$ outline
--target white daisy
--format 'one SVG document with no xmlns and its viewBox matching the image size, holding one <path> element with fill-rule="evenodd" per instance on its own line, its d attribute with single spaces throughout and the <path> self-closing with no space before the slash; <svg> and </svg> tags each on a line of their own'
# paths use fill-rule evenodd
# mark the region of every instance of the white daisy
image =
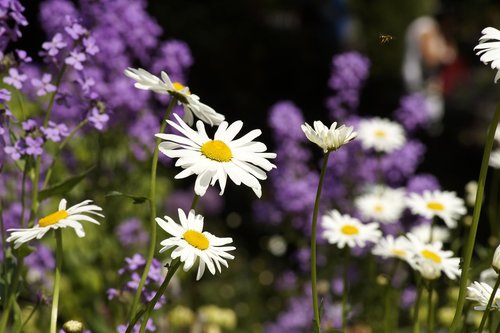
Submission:
<svg viewBox="0 0 500 333">
<path fill-rule="evenodd" d="M 365 218 L 374 220 L 383 223 L 395 223 L 401 216 L 405 208 L 404 200 L 405 196 L 405 191 L 402 189 L 395 189 L 383 186 L 375 186 L 367 193 L 362 195 L 355 199 L 355 204 L 357 208 L 363 216 Z"/>
<path fill-rule="evenodd" d="M 79 238 L 84 237 L 85 233 L 81 221 L 85 221 L 97 224 L 99 225 L 99 222 L 93 218 L 84 214 L 91 214 L 103 217 L 105 217 L 97 211 L 102 211 L 102 208 L 96 205 L 91 204 L 92 200 L 86 200 L 69 208 L 66 208 L 67 202 L 64 198 L 59 203 L 58 211 L 40 219 L 34 227 L 25 229 L 11 229 L 7 230 L 12 233 L 7 239 L 8 242 L 14 241 L 16 248 L 33 239 L 40 239 L 49 231 L 53 229 L 72 227 Z"/>
<path fill-rule="evenodd" d="M 413 253 L 411 250 L 411 244 L 407 238 L 403 236 L 399 236 L 395 238 L 391 235 L 385 237 L 380 239 L 375 246 L 372 251 L 373 254 L 385 258 L 397 258 L 407 262 L 411 265 L 414 266 Z"/>
<path fill-rule="evenodd" d="M 450 235 L 450 233 L 448 228 L 435 225 L 431 226 L 431 224 L 421 224 L 412 228 L 410 231 L 416 237 L 423 242 L 448 242 Z M 431 237 L 431 228 L 432 230 L 432 240 Z"/>
<path fill-rule="evenodd" d="M 455 192 L 434 190 L 436 191 L 430 191 L 426 190 L 422 194 L 414 193 L 410 193 L 406 201 L 407 206 L 409 207 L 413 214 L 415 214 L 431 219 L 436 216 L 442 219 L 450 229 L 456 227 L 458 221 L 466 212 L 465 204 L 463 199 L 457 197 Z"/>
<path fill-rule="evenodd" d="M 489 162 L 489 166 L 496 169 L 500 169 L 500 149 L 495 149 L 497 150 L 492 151 L 490 155 Z"/>
<path fill-rule="evenodd" d="M 414 255 L 414 263 L 413 268 L 421 273 L 424 278 L 431 280 L 438 278 L 443 271 L 447 277 L 453 280 L 460 276 L 460 267 L 459 269 L 460 258 L 453 256 L 453 251 L 446 251 L 442 250 L 442 242 L 437 242 L 429 243 L 421 241 L 418 237 L 410 233 L 406 235 L 409 240 L 411 245 L 410 248 Z"/>
<path fill-rule="evenodd" d="M 235 246 L 224 246 L 232 243 L 232 238 L 219 238 L 206 231 L 203 231 L 203 215 L 196 215 L 194 210 L 191 209 L 187 217 L 182 209 L 178 209 L 180 225 L 168 216 L 164 216 L 164 220 L 158 217 L 156 219 L 157 224 L 173 237 L 165 239 L 160 244 L 163 246 L 160 250 L 160 253 L 175 247 L 171 254 L 172 259 L 180 258 L 180 261 L 184 263 L 183 270 L 187 271 L 194 265 L 199 257 L 199 262 L 196 280 L 198 280 L 203 276 L 206 266 L 213 276 L 216 272 L 216 268 L 221 273 L 221 264 L 228 268 L 227 259 L 234 259 L 233 255 L 226 252 L 235 250 Z"/>
<path fill-rule="evenodd" d="M 494 253 L 494 254 L 492 262 L 492 266 L 494 270 L 498 273 L 500 273 L 500 244 L 499 244 L 496 249 Z"/>
<path fill-rule="evenodd" d="M 333 151 L 339 149 L 343 145 L 351 141 L 356 137 L 357 133 L 353 131 L 353 127 L 347 127 L 343 125 L 337 128 L 337 124 L 335 121 L 329 128 L 320 121 L 314 121 L 313 125 L 314 127 L 313 129 L 309 124 L 305 123 L 301 125 L 301 129 L 309 140 L 317 145 L 322 148 L 324 153 L 327 153 L 329 151 Z"/>
<path fill-rule="evenodd" d="M 355 246 L 364 247 L 367 242 L 371 242 L 375 243 L 382 234 L 378 227 L 378 223 L 373 223 L 363 224 L 361 221 L 346 214 L 344 215 L 340 214 L 337 210 L 333 210 L 322 217 L 322 225 L 325 230 L 323 232 L 323 237 L 331 244 L 336 244 L 339 248 L 343 248 L 346 245 L 351 248 Z"/>
<path fill-rule="evenodd" d="M 177 180 L 194 174 L 198 176 L 195 182 L 195 193 L 201 196 L 204 195 L 209 185 L 213 185 L 218 181 L 221 188 L 220 194 L 223 194 L 228 176 L 237 185 L 244 184 L 252 189 L 259 198 L 261 194 L 261 186 L 259 181 L 267 178 L 266 172 L 276 167 L 266 159 L 275 159 L 276 154 L 267 152 L 265 144 L 252 140 L 261 134 L 261 130 L 253 130 L 239 139 L 234 139 L 243 126 L 243 122 L 237 121 L 230 125 L 226 122 L 222 122 L 218 127 L 213 140 L 209 138 L 201 121 L 196 122 L 197 131 L 193 130 L 176 115 L 174 114 L 179 124 L 169 121 L 167 122 L 184 135 L 156 133 L 156 136 L 166 141 L 159 144 L 159 150 L 170 158 L 178 158 L 176 165 L 185 169 L 175 176 Z"/>
<path fill-rule="evenodd" d="M 471 285 L 467 287 L 468 292 L 467 299 L 478 302 L 479 306 L 474 307 L 475 310 L 484 311 L 486 307 L 493 292 L 493 288 L 489 285 L 487 283 L 474 281 Z M 500 310 L 500 290 L 496 290 L 495 297 L 491 306 L 491 310 Z"/>
<path fill-rule="evenodd" d="M 485 64 L 491 62 L 490 66 L 493 69 L 497 69 L 497 72 L 495 76 L 494 81 L 496 83 L 500 77 L 500 31 L 492 27 L 488 27 L 482 30 L 483 37 L 482 35 L 479 40 L 479 44 L 473 49 L 477 51 L 476 55 L 480 56 L 480 60 Z"/>
<path fill-rule="evenodd" d="M 178 99 L 178 104 L 182 104 L 184 108 L 184 120 L 191 126 L 194 120 L 193 114 L 201 120 L 210 125 L 218 125 L 224 120 L 224 116 L 218 113 L 213 109 L 207 105 L 200 102 L 200 98 L 196 95 L 191 93 L 188 87 L 178 82 L 172 82 L 169 77 L 165 72 L 161 71 L 161 79 L 141 68 L 137 69 L 129 68 L 125 70 L 125 75 L 135 80 L 137 82 L 133 85 L 139 89 L 152 91 L 161 94 L 168 94 Z"/>
<path fill-rule="evenodd" d="M 403 127 L 397 123 L 384 118 L 385 119 L 376 117 L 374 118 L 361 120 L 357 129 L 359 138 L 364 149 L 373 149 L 378 152 L 389 153 L 403 146 L 406 141 L 405 133 Z"/>
</svg>

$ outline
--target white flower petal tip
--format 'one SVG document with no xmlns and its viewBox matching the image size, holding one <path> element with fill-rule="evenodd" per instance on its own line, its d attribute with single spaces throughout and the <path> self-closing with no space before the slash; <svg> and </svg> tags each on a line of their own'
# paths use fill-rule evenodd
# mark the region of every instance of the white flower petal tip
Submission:
<svg viewBox="0 0 500 333">
<path fill-rule="evenodd" d="M 330 151 L 334 151 L 356 138 L 357 134 L 353 129 L 354 128 L 343 125 L 337 128 L 337 124 L 335 121 L 329 128 L 320 121 L 314 121 L 313 127 L 306 123 L 302 124 L 301 128 L 308 140 L 316 144 L 326 153 Z"/>
<path fill-rule="evenodd" d="M 497 70 L 494 80 L 495 84 L 500 78 L 500 31 L 495 28 L 491 27 L 487 27 L 482 30 L 483 35 L 479 39 L 479 43 L 474 49 L 482 62 L 486 64 L 490 63 L 491 68 Z"/>
</svg>

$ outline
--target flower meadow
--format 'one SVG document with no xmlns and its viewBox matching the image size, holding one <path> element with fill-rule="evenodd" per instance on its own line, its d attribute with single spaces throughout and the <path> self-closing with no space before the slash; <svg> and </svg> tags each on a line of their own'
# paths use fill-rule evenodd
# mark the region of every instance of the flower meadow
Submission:
<svg viewBox="0 0 500 333">
<path fill-rule="evenodd" d="M 292 100 L 279 100 L 268 109 L 266 128 L 253 128 L 229 111 L 211 107 L 211 96 L 199 96 L 189 81 L 189 71 L 197 59 L 186 41 L 164 38 L 161 26 L 148 12 L 144 0 L 89 1 L 41 0 L 38 16 L 45 39 L 33 54 L 19 47 L 35 22 L 28 22 L 24 6 L 19 0 L 0 1 L 0 260 L 0 332 L 174 332 L 207 333 L 230 332 L 303 333 L 362 332 L 500 332 L 500 256 L 499 199 L 500 135 L 500 105 L 495 111 L 488 128 L 484 128 L 484 156 L 476 179 L 459 192 L 443 187 L 437 176 L 421 169 L 427 150 L 424 139 L 435 121 L 424 94 L 416 92 L 401 96 L 398 107 L 388 116 L 359 112 L 364 88 L 373 68 L 370 59 L 358 50 L 333 54 L 324 112 L 314 120 Z M 497 71 L 490 85 L 495 85 L 500 73 L 500 30 L 487 26 L 474 49 L 480 61 Z M 479 226 L 489 237 L 477 237 Z"/>
</svg>

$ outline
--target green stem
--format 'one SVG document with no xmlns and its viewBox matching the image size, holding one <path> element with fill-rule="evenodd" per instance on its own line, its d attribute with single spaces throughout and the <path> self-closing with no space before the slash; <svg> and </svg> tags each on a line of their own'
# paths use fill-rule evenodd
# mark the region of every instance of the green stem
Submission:
<svg viewBox="0 0 500 333">
<path fill-rule="evenodd" d="M 6 303 L 6 307 L 5 307 L 0 320 L 0 332 L 6 332 L 6 329 L 10 314 L 10 311 L 15 300 L 17 291 L 20 274 L 22 263 L 23 262 L 19 262 L 14 271 L 13 277 L 11 281 L 11 287 L 9 290 Z"/>
<path fill-rule="evenodd" d="M 81 128 L 87 124 L 89 120 L 88 121 L 88 118 L 80 122 L 58 146 L 57 149 L 54 154 L 54 157 L 48 169 L 43 183 L 42 190 L 46 188 L 48 184 L 51 177 L 56 160 L 62 150 L 65 146 Z"/>
<path fill-rule="evenodd" d="M 150 190 L 149 198 L 150 200 L 150 242 L 145 266 L 140 281 L 133 299 L 132 305 L 129 314 L 129 322 L 135 316 L 140 297 L 153 259 L 156 247 L 157 227 L 155 219 L 156 217 L 156 180 L 157 168 L 159 153 L 159 144 L 161 143 L 161 139 L 157 138 L 155 144 L 155 149 L 153 155 L 151 167 Z M 159 133 L 164 133 L 167 124 L 166 121 L 170 116 L 172 110 L 177 101 L 176 97 L 172 97 L 162 120 Z"/>
<path fill-rule="evenodd" d="M 488 164 L 494 140 L 495 131 L 500 120 L 500 103 L 496 109 L 494 116 L 489 128 L 483 155 L 478 184 L 472 222 L 470 229 L 469 236 L 466 244 L 462 267 L 462 272 L 460 280 L 460 289 L 455 314 L 450 328 L 449 333 L 453 333 L 457 332 L 461 321 L 463 308 L 467 289 L 468 275 L 475 243 L 475 241 L 482 204 L 485 184 L 488 168 Z"/>
<path fill-rule="evenodd" d="M 421 333 L 420 330 L 419 314 L 421 298 L 423 290 L 422 282 L 421 279 L 422 279 L 418 273 L 416 273 L 417 275 L 416 279 L 417 283 L 417 297 L 414 305 L 413 318 L 413 333 Z"/>
<path fill-rule="evenodd" d="M 52 111 L 56 96 L 60 87 L 61 81 L 66 69 L 66 64 L 63 64 L 63 65 L 56 79 L 55 85 L 56 89 L 52 94 L 50 98 L 46 114 L 44 120 L 43 127 L 47 127 L 51 112 Z"/>
<path fill-rule="evenodd" d="M 393 294 L 392 281 L 396 273 L 399 266 L 400 260 L 396 259 L 395 260 L 392 267 L 389 273 L 385 293 L 385 298 L 384 321 L 385 333 L 391 333 L 393 330 L 393 317 L 392 315 L 393 311 L 397 311 L 399 307 L 396 307 L 396 309 L 391 309 L 393 304 Z"/>
<path fill-rule="evenodd" d="M 59 288 L 61 275 L 62 261 L 62 257 L 63 253 L 62 249 L 63 245 L 62 240 L 62 234 L 61 229 L 55 229 L 56 247 L 56 266 L 54 280 L 53 293 L 51 313 L 50 329 L 49 332 L 52 333 L 57 333 L 57 323 L 58 311 L 59 295 L 60 291 Z"/>
<path fill-rule="evenodd" d="M 181 264 L 180 259 L 176 259 L 171 265 L 169 269 L 166 277 L 164 281 L 160 287 L 152 300 L 148 304 L 144 316 L 142 320 L 140 329 L 139 333 L 144 333 L 147 323 L 156 304 L 161 297 L 164 293 L 170 281 L 174 274 Z M 131 322 L 130 328 L 135 327 Z"/>
<path fill-rule="evenodd" d="M 26 197 L 26 180 L 27 176 L 28 164 L 30 160 L 29 156 L 26 160 L 26 164 L 23 170 L 22 180 L 21 185 L 21 209 L 22 207 L 20 221 L 21 228 L 24 228 L 25 218 Z"/>
<path fill-rule="evenodd" d="M 318 302 L 317 285 L 316 256 L 316 244 L 317 222 L 321 193 L 326 172 L 329 155 L 330 152 L 327 152 L 324 156 L 323 163 L 320 176 L 314 207 L 312 224 L 311 245 L 311 277 L 312 297 L 313 301 L 314 321 L 313 319 L 314 331 L 316 333 L 321 333 L 320 324 L 320 318 Z"/>
<path fill-rule="evenodd" d="M 200 196 L 196 194 L 195 194 L 193 199 L 192 204 L 190 209 L 193 210 L 195 209 L 198 203 Z"/>
<path fill-rule="evenodd" d="M 500 333 L 500 320 L 495 331 L 495 333 Z"/>
<path fill-rule="evenodd" d="M 347 309 L 348 303 L 347 305 L 348 295 L 348 274 L 350 255 L 350 251 L 349 247 L 346 247 L 345 252 L 344 260 L 343 275 L 343 285 L 342 306 L 342 329 L 345 333 L 347 330 Z"/>
<path fill-rule="evenodd" d="M 27 324 L 38 309 L 39 306 L 41 302 L 41 298 L 38 298 L 38 299 L 35 305 L 30 313 L 26 319 L 22 324 L 19 330 L 19 332 L 23 332 L 23 330 L 26 325 Z"/>
<path fill-rule="evenodd" d="M 495 299 L 496 293 L 500 285 L 500 273 L 497 278 L 496 282 L 493 288 L 492 293 L 488 301 L 486 308 L 484 312 L 478 329 L 478 333 L 482 333 L 483 330 L 487 319 L 489 316 L 492 304 Z"/>
<path fill-rule="evenodd" d="M 428 333 L 433 333 L 435 332 L 434 323 L 434 304 L 432 299 L 433 293 L 433 283 L 432 281 L 428 281 L 428 308 L 427 321 Z"/>
</svg>

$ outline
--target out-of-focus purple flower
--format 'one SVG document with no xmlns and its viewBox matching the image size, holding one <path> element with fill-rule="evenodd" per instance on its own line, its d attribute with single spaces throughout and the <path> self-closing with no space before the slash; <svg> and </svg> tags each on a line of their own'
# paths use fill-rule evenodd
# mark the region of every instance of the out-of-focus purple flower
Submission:
<svg viewBox="0 0 500 333">
<path fill-rule="evenodd" d="M 408 132 L 412 132 L 420 128 L 426 128 L 430 123 L 431 119 L 431 115 L 424 95 L 420 93 L 414 93 L 414 94 L 403 96 L 400 101 L 400 106 L 394 113 L 395 119 L 399 121 L 405 128 Z"/>
<path fill-rule="evenodd" d="M 283 214 L 281 210 L 277 208 L 274 202 L 266 201 L 262 200 L 258 200 L 253 203 L 253 216 L 255 217 L 256 221 L 264 223 L 271 225 L 278 225 L 283 222 Z"/>
<path fill-rule="evenodd" d="M 437 178 L 430 174 L 419 174 L 414 176 L 408 180 L 406 188 L 407 188 L 407 192 L 412 193 L 410 192 L 417 193 L 422 193 L 426 190 L 432 191 L 435 190 L 439 190 L 441 187 Z"/>
<path fill-rule="evenodd" d="M 425 146 L 417 140 L 409 140 L 403 147 L 390 154 L 383 156 L 380 160 L 380 165 L 387 182 L 391 185 L 402 185 L 405 179 L 414 174 L 425 153 Z"/>
<path fill-rule="evenodd" d="M 23 130 L 27 132 L 31 132 L 37 129 L 38 125 L 38 123 L 33 119 L 29 119 L 23 122 L 22 121 L 22 126 Z"/>
<path fill-rule="evenodd" d="M 368 58 L 357 52 L 353 51 L 354 52 L 347 52 L 333 57 L 332 62 L 332 75 L 328 83 L 331 88 L 335 90 L 359 89 L 360 87 L 368 77 L 370 65 L 370 61 Z"/>
<path fill-rule="evenodd" d="M 153 62 L 152 69 L 152 73 L 158 73 L 161 71 L 166 71 L 173 80 L 183 82 L 186 80 L 184 73 L 193 63 L 193 59 L 189 47 L 185 42 L 178 40 L 169 40 L 162 45 L 158 54 Z"/>
<path fill-rule="evenodd" d="M 98 109 L 94 107 L 90 112 L 88 117 L 89 121 L 93 126 L 95 128 L 100 131 L 104 129 L 106 125 L 109 120 L 109 116 L 105 113 L 101 113 Z"/>
<path fill-rule="evenodd" d="M 18 49 L 16 50 L 15 51 L 17 56 L 19 60 L 19 62 L 24 63 L 28 63 L 32 62 L 32 58 L 29 56 L 27 52 L 23 50 Z"/>
<path fill-rule="evenodd" d="M 41 127 L 41 130 L 47 140 L 50 140 L 54 142 L 59 142 L 65 137 L 69 135 L 69 131 L 66 125 L 64 124 L 58 124 L 52 121 L 48 121 L 48 126 L 47 128 Z"/>
<path fill-rule="evenodd" d="M 305 142 L 306 138 L 300 127 L 304 124 L 304 118 L 300 110 L 292 101 L 282 101 L 272 105 L 268 118 L 268 124 L 273 130 L 274 135 L 285 140 L 290 139 L 298 141 Z"/>
<path fill-rule="evenodd" d="M 266 333 L 284 333 L 282 332 L 292 333 L 309 332 L 311 327 L 312 309 L 312 301 L 310 295 L 299 295 L 301 296 L 290 299 L 286 309 L 278 317 L 275 323 L 266 325 L 265 330 Z"/>
<path fill-rule="evenodd" d="M 405 309 L 409 309 L 414 303 L 416 299 L 416 295 L 417 293 L 415 288 L 413 287 L 409 287 L 404 289 L 401 295 L 400 302 L 402 308 Z"/>
<path fill-rule="evenodd" d="M 3 78 L 3 82 L 12 86 L 13 86 L 18 89 L 22 89 L 23 83 L 27 79 L 27 75 L 20 73 L 17 68 L 10 68 L 8 74 L 9 72 L 9 75 Z"/>
<path fill-rule="evenodd" d="M 71 26 L 65 27 L 65 30 L 72 39 L 77 40 L 88 32 L 88 30 L 78 23 L 74 22 Z"/>
<path fill-rule="evenodd" d="M 6 89 L 2 89 L 4 88 L 0 89 L 0 103 L 6 104 L 5 103 L 9 101 L 10 101 L 11 97 L 11 92 Z"/>
<path fill-rule="evenodd" d="M 43 151 L 42 147 L 44 142 L 42 138 L 38 137 L 34 137 L 28 136 L 25 141 L 26 145 L 25 153 L 28 155 L 34 156 L 38 156 L 42 154 L 44 152 Z"/>
<path fill-rule="evenodd" d="M 42 284 L 48 287 L 50 286 L 50 281 L 46 278 L 51 275 L 49 273 L 53 271 L 55 267 L 55 260 L 54 255 L 50 249 L 43 245 L 40 244 L 36 246 L 36 250 L 25 258 L 25 264 L 28 269 L 28 273 L 27 277 L 30 283 L 35 283 L 42 282 Z"/>
<path fill-rule="evenodd" d="M 120 294 L 118 290 L 113 288 L 109 288 L 106 292 L 108 300 L 111 300 L 119 296 L 119 294 Z"/>
<path fill-rule="evenodd" d="M 83 70 L 83 66 L 82 64 L 86 59 L 86 58 L 85 54 L 81 52 L 76 50 L 72 50 L 69 56 L 65 59 L 65 63 L 72 66 L 74 68 L 79 71 Z"/>
<path fill-rule="evenodd" d="M 152 319 L 148 319 L 148 321 L 145 328 L 145 332 L 149 331 L 152 332 L 156 331 L 156 327 L 153 322 Z M 120 333 L 125 333 L 128 326 L 129 325 L 119 325 L 117 328 L 117 332 Z M 132 333 L 139 333 L 141 324 L 142 324 L 141 321 L 135 325 L 132 330 Z"/>
<path fill-rule="evenodd" d="M 90 36 L 91 37 L 84 38 L 83 40 L 83 44 L 85 48 L 85 52 L 90 55 L 94 55 L 98 53 L 99 52 L 99 48 L 96 44 L 96 42 L 94 38 Z"/>
<path fill-rule="evenodd" d="M 5 50 L 9 43 L 18 39 L 22 35 L 19 27 L 28 25 L 27 21 L 23 14 L 25 8 L 21 5 L 20 1 L 16 0 L 5 0 L 0 2 L 0 51 Z"/>
<path fill-rule="evenodd" d="M 135 254 L 131 257 L 133 258 L 125 258 L 125 260 L 128 266 L 127 265 L 127 270 L 135 271 L 136 270 L 140 267 L 144 265 L 146 262 L 145 258 L 142 256 L 138 254 Z"/>
<path fill-rule="evenodd" d="M 8 146 L 8 145 L 4 147 L 4 152 L 8 155 L 14 160 L 19 160 L 21 157 L 25 152 L 25 145 L 23 141 L 22 140 L 18 140 L 14 145 L 15 146 Z"/>
<path fill-rule="evenodd" d="M 82 92 L 86 95 L 88 95 L 92 88 L 96 83 L 93 77 L 86 77 L 84 78 L 78 78 L 76 81 L 80 86 L 82 90 Z"/>
<path fill-rule="evenodd" d="M 282 273 L 278 278 L 275 283 L 276 287 L 280 290 L 290 290 L 296 287 L 297 287 L 297 274 L 290 270 Z"/>
<path fill-rule="evenodd" d="M 50 35 L 54 34 L 61 30 L 65 26 L 67 25 L 67 19 L 69 18 L 76 19 L 79 15 L 78 11 L 72 2 L 68 0 L 47 0 L 42 2 L 39 8 L 40 14 L 39 13 L 40 19 L 39 19 L 45 31 Z"/>
<path fill-rule="evenodd" d="M 42 96 L 52 92 L 56 91 L 56 87 L 53 85 L 51 83 L 52 76 L 48 73 L 44 73 L 41 80 L 37 78 L 33 78 L 31 81 L 32 85 L 37 89 L 37 94 L 38 96 Z"/>
<path fill-rule="evenodd" d="M 56 33 L 53 37 L 51 41 L 45 42 L 42 44 L 42 48 L 47 51 L 47 54 L 52 57 L 56 56 L 59 52 L 60 49 L 62 49 L 68 45 L 63 41 L 63 37 L 60 33 Z"/>
<path fill-rule="evenodd" d="M 125 221 L 118 226 L 117 230 L 117 234 L 118 238 L 123 246 L 128 247 L 134 245 L 142 245 L 148 242 L 149 238 L 148 234 L 143 228 L 139 219 L 135 218 L 132 218 Z"/>
</svg>

